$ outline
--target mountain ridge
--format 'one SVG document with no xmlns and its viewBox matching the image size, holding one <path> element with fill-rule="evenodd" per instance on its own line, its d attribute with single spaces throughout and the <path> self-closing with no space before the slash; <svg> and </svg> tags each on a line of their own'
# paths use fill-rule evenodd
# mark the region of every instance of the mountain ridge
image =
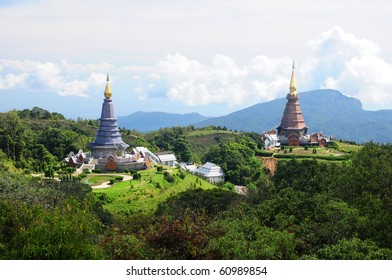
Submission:
<svg viewBox="0 0 392 280">
<path fill-rule="evenodd" d="M 392 126 L 389 122 L 392 118 L 392 110 L 367 111 L 362 109 L 362 103 L 356 98 L 347 96 L 336 90 L 326 89 L 322 89 L 299 93 L 299 100 L 305 121 L 309 128 L 308 132 L 310 133 L 322 131 L 326 135 L 332 135 L 337 139 L 350 140 L 358 142 L 392 142 Z M 224 116 L 211 118 L 195 113 L 201 120 L 186 116 L 191 114 L 170 114 L 172 119 L 176 120 L 176 122 L 167 121 L 163 123 L 159 121 L 159 114 L 149 113 L 144 113 L 143 117 L 145 124 L 139 118 L 134 127 L 127 126 L 123 119 L 119 118 L 120 125 L 130 129 L 135 129 L 146 132 L 146 128 L 152 130 L 159 129 L 159 127 L 181 126 L 194 125 L 195 127 L 216 126 L 227 127 L 228 129 L 259 133 L 272 129 L 276 129 L 280 122 L 285 106 L 287 99 L 285 97 L 262 103 L 259 103 Z M 183 119 L 182 125 L 178 124 L 178 119 Z M 153 119 L 146 119 L 153 116 Z M 127 117 L 132 117 L 135 113 Z"/>
<path fill-rule="evenodd" d="M 203 121 L 208 119 L 210 117 L 203 116 L 198 113 L 192 112 L 194 113 L 178 114 L 163 112 L 146 112 L 138 111 L 127 116 L 118 117 L 118 121 L 121 127 L 124 127 L 130 129 L 135 129 L 141 132 L 147 132 L 155 130 L 166 127 L 181 126 L 187 126 L 194 123 Z"/>
</svg>

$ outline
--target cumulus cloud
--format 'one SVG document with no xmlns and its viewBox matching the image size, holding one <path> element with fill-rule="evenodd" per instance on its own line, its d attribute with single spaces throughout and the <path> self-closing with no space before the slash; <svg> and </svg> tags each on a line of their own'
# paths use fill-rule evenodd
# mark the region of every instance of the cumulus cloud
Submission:
<svg viewBox="0 0 392 280">
<path fill-rule="evenodd" d="M 215 55 L 210 64 L 204 64 L 196 60 L 190 59 L 180 54 L 170 54 L 150 69 L 150 74 L 145 77 L 147 86 L 137 90 L 143 99 L 150 97 L 167 97 L 174 101 L 182 102 L 189 105 L 226 104 L 230 106 L 245 105 L 266 101 L 283 96 L 288 92 L 288 87 L 292 60 L 287 57 L 273 58 L 262 55 L 253 58 L 248 62 L 240 65 L 231 58 L 223 55 Z M 367 39 L 361 39 L 339 27 L 335 27 L 323 33 L 317 38 L 308 42 L 306 46 L 309 50 L 307 58 L 299 62 L 296 72 L 299 91 L 327 88 L 337 89 L 348 95 L 358 98 L 363 102 L 365 108 L 392 108 L 392 103 L 385 100 L 392 100 L 392 66 L 383 60 L 380 56 L 380 47 L 375 43 Z"/>
<path fill-rule="evenodd" d="M 26 60 L 10 60 L 2 59 L 0 62 L 0 90 L 19 88 L 36 91 L 51 91 L 63 96 L 67 96 L 88 97 L 90 92 L 95 90 L 99 86 L 105 83 L 105 72 L 114 67 L 108 64 L 72 64 L 63 60 L 58 63 L 48 62 L 42 62 Z"/>
<path fill-rule="evenodd" d="M 383 60 L 380 56 L 380 47 L 375 43 L 366 39 L 359 39 L 354 35 L 345 31 L 339 27 L 335 27 L 330 30 L 321 34 L 320 38 L 310 41 L 308 45 L 312 51 L 312 56 L 307 60 L 308 70 L 308 76 L 312 77 L 311 84 L 314 88 L 331 88 L 339 90 L 346 94 L 357 98 L 361 100 L 365 108 L 373 109 L 378 108 L 391 108 L 392 90 L 392 65 Z"/>
<path fill-rule="evenodd" d="M 190 59 L 178 53 L 176 54 L 169 54 L 154 67 L 154 71 L 147 78 L 150 82 L 148 92 L 143 91 L 142 97 L 146 99 L 146 94 L 156 96 L 167 97 L 174 101 L 179 101 L 189 105 L 227 104 L 230 106 L 248 104 L 262 100 L 270 100 L 275 98 L 280 91 L 288 88 L 287 79 L 287 75 L 291 62 L 289 58 L 271 59 L 265 56 L 256 57 L 246 65 L 239 66 L 232 58 L 222 55 L 215 55 L 212 59 L 211 64 L 203 64 L 198 61 Z M 286 76 L 286 80 L 281 78 Z"/>
<path fill-rule="evenodd" d="M 0 60 L 0 90 L 16 88 L 51 91 L 63 96 L 86 97 L 100 89 L 105 82 L 106 71 L 113 73 L 141 100 L 152 98 L 162 98 L 183 103 L 190 106 L 199 105 L 221 104 L 231 106 L 246 106 L 284 96 L 288 93 L 292 59 L 288 57 L 271 57 L 260 55 L 240 64 L 230 57 L 220 54 L 213 56 L 209 63 L 203 63 L 178 53 L 167 55 L 155 64 L 150 66 L 136 65 L 122 65 L 115 67 L 110 63 L 94 64 L 80 64 L 70 63 L 64 60 L 57 62 L 41 62 L 26 60 Z M 361 39 L 339 27 L 334 27 L 307 43 L 308 56 L 301 61 L 296 61 L 296 75 L 299 92 L 321 88 L 331 88 L 339 90 L 346 94 L 360 99 L 366 109 L 392 108 L 392 90 L 392 65 L 381 59 L 381 49 L 377 44 L 367 39 Z"/>
<path fill-rule="evenodd" d="M 28 75 L 27 73 L 17 74 L 10 73 L 10 74 L 5 75 L 5 77 L 4 78 L 0 77 L 0 89 L 6 89 L 15 87 L 21 85 L 19 86 L 24 86 L 25 80 L 27 79 Z"/>
</svg>

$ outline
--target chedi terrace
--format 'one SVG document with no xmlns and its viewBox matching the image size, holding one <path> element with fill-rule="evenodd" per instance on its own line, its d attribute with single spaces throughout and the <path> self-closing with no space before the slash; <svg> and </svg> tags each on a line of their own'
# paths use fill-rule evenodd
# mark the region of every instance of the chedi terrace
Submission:
<svg viewBox="0 0 392 280">
<path fill-rule="evenodd" d="M 147 168 L 154 159 L 155 156 L 141 147 L 136 147 L 130 152 L 126 151 L 129 145 L 123 141 L 114 112 L 114 108 L 111 97 L 112 97 L 112 93 L 109 82 L 109 75 L 107 75 L 107 82 L 104 94 L 104 97 L 98 131 L 94 141 L 88 144 L 88 147 L 92 152 L 83 152 L 81 149 L 76 155 L 71 151 L 65 160 L 68 165 L 82 169 L 98 169 L 104 171 L 124 171 L 125 169 L 132 170 L 138 170 Z"/>
<path fill-rule="evenodd" d="M 277 128 L 277 131 L 271 130 L 266 133 L 262 133 L 262 137 L 264 140 L 266 149 L 269 149 L 277 147 L 281 145 L 297 146 L 301 145 L 326 146 L 334 140 L 332 136 L 325 137 L 321 132 L 308 135 L 308 127 L 305 122 L 300 105 L 299 98 L 299 94 L 297 93 L 297 89 L 295 77 L 295 68 L 293 63 L 291 79 L 289 88 L 290 90 L 286 97 L 288 101 L 287 101 L 280 124 Z"/>
</svg>

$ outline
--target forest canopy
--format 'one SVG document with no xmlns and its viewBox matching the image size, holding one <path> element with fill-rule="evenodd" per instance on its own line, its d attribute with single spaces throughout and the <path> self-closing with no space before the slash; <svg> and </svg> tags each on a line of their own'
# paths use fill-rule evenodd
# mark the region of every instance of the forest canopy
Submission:
<svg viewBox="0 0 392 280">
<path fill-rule="evenodd" d="M 225 131 L 216 132 L 216 128 L 196 129 L 192 127 L 163 129 L 145 134 L 135 131 L 121 130 L 128 142 L 146 145 L 152 150 L 168 149 L 182 152 L 180 156 L 183 160 L 211 160 L 225 168 L 230 184 L 203 190 L 197 186 L 201 179 L 174 169 L 169 170 L 176 184 L 185 184 L 184 176 L 189 176 L 191 184 L 185 192 L 174 193 L 159 204 L 155 211 L 109 212 L 106 206 L 114 201 L 110 194 L 93 191 L 89 185 L 71 180 L 60 182 L 47 176 L 42 178 L 31 176 L 32 173 L 51 170 L 57 172 L 65 168 L 60 162 L 69 151 L 85 147 L 94 136 L 97 122 L 88 120 L 66 120 L 59 114 L 34 109 L 30 111 L 14 111 L 0 114 L 0 259 L 349 259 L 392 259 L 392 144 L 367 143 L 338 161 L 303 158 L 289 155 L 280 158 L 274 175 L 261 166 L 262 144 L 255 134 Z M 145 190 L 132 197 L 125 191 L 119 195 L 130 203 L 142 197 L 155 198 Z M 233 185 L 239 183 L 248 186 L 249 192 L 245 197 L 233 191 Z M 171 186 L 169 181 L 151 183 L 158 193 Z M 149 184 L 155 180 L 149 176 L 140 176 L 137 182 Z M 157 169 L 156 173 L 163 177 L 162 172 Z M 202 140 L 195 145 L 195 139 Z"/>
</svg>

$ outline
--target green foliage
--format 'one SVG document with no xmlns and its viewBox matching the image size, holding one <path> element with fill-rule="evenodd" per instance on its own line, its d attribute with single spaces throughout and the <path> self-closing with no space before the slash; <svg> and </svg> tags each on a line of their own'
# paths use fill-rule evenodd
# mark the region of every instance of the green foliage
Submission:
<svg viewBox="0 0 392 280">
<path fill-rule="evenodd" d="M 255 176 L 255 172 L 260 175 L 261 173 L 260 163 L 258 161 L 255 157 L 255 151 L 250 148 L 246 143 L 242 142 L 241 143 L 235 142 L 230 142 L 228 143 L 221 143 L 212 147 L 207 153 L 204 158 L 204 162 L 212 162 L 223 168 L 227 176 L 226 179 L 231 182 L 235 184 L 244 185 L 253 180 Z"/>
<path fill-rule="evenodd" d="M 117 180 L 118 182 L 123 180 L 125 178 L 122 176 L 116 176 L 115 178 L 116 182 Z"/>
<path fill-rule="evenodd" d="M 194 259 L 202 259 L 205 255 L 205 248 L 207 244 L 209 236 L 211 235 L 207 226 L 209 222 L 209 218 L 203 214 L 195 215 L 194 213 L 186 211 L 181 219 L 172 219 L 166 216 L 158 217 L 156 226 L 147 232 L 146 238 L 148 242 L 154 249 L 159 258 L 164 259 L 179 259 L 183 260 Z"/>
<path fill-rule="evenodd" d="M 155 167 L 147 170 L 137 171 L 141 175 L 141 179 L 137 181 L 133 180 L 130 186 L 130 182 L 118 182 L 109 188 L 101 189 L 94 189 L 95 194 L 106 193 L 113 202 L 106 204 L 104 208 L 117 216 L 119 215 L 127 217 L 140 213 L 155 213 L 159 203 L 161 203 L 180 192 L 183 192 L 191 188 L 197 177 L 196 177 L 188 173 L 185 178 L 181 180 L 178 179 L 171 183 L 164 179 L 164 175 L 160 173 L 157 173 Z M 217 188 L 204 180 L 200 180 L 200 187 L 204 189 Z M 128 203 L 128 198 L 132 199 L 130 203 Z"/>
<path fill-rule="evenodd" d="M 191 152 L 189 143 L 186 139 L 181 137 L 181 138 L 176 139 L 174 143 L 173 144 L 173 151 L 176 155 L 177 156 L 179 161 L 188 162 L 192 159 L 192 152 Z"/>
<path fill-rule="evenodd" d="M 189 190 L 167 199 L 164 203 L 160 203 L 155 214 L 160 216 L 163 215 L 168 215 L 173 217 L 180 218 L 188 210 L 193 213 L 204 213 L 208 215 L 215 215 L 226 210 L 227 210 L 235 204 L 239 198 L 238 194 L 224 190 L 218 189 L 204 190 L 198 187 L 197 189 Z"/>
<path fill-rule="evenodd" d="M 202 128 L 192 131 L 188 132 L 185 136 L 189 143 L 190 144 L 190 148 L 193 154 L 193 161 L 197 162 L 202 163 L 202 159 L 210 147 L 216 144 L 223 142 L 227 142 L 236 141 L 238 134 L 233 132 L 221 130 L 216 130 L 216 127 L 208 127 L 206 128 Z"/>
<path fill-rule="evenodd" d="M 58 113 L 51 113 L 35 106 L 32 110 L 12 111 L 5 113 L 0 113 L 0 149 L 4 151 L 9 159 L 19 168 L 28 169 L 35 172 L 45 172 L 46 168 L 43 164 L 47 166 L 51 165 L 54 167 L 58 166 L 58 161 L 61 161 L 71 150 L 75 151 L 85 147 L 95 134 L 96 129 L 87 123 L 77 123 L 71 120 L 65 120 L 64 116 Z"/>
<path fill-rule="evenodd" d="M 94 237 L 101 232 L 102 228 L 101 218 L 105 217 L 105 224 L 108 220 L 108 216 L 94 198 L 89 187 L 78 183 L 62 183 L 54 181 L 37 182 L 22 176 L 15 176 L 5 173 L 0 178 L 0 234 L 0 259 L 92 259 L 103 258 L 102 250 L 97 245 Z"/>
<path fill-rule="evenodd" d="M 370 240 L 361 240 L 355 237 L 349 240 L 345 239 L 345 238 L 341 240 L 335 245 L 328 246 L 320 250 L 319 253 L 320 257 L 324 259 L 339 260 L 392 260 L 392 250 L 384 248 L 379 248 L 376 243 Z"/>
<path fill-rule="evenodd" d="M 167 172 L 164 172 L 164 177 L 167 182 L 171 183 L 175 182 L 175 177 L 171 174 Z"/>
<path fill-rule="evenodd" d="M 141 178 L 141 174 L 136 171 L 132 173 L 133 179 L 134 180 L 140 180 Z"/>
<path fill-rule="evenodd" d="M 22 160 L 23 153 L 26 146 L 26 142 L 25 129 L 21 120 L 17 112 L 15 110 L 7 113 L 0 114 L 0 147 L 7 155 L 11 160 L 18 161 Z"/>
<path fill-rule="evenodd" d="M 259 156 L 266 157 L 270 157 L 274 155 L 274 152 L 265 150 L 258 150 L 257 152 L 256 150 L 256 155 Z"/>
<path fill-rule="evenodd" d="M 70 174 L 74 173 L 76 169 L 74 168 L 76 167 L 66 167 L 65 170 L 66 173 Z"/>
<path fill-rule="evenodd" d="M 116 231 L 111 231 L 110 235 L 106 236 L 101 240 L 100 245 L 102 247 L 109 259 L 116 260 L 130 260 L 151 259 L 154 257 L 151 250 L 144 240 L 132 234 L 122 234 Z"/>
<path fill-rule="evenodd" d="M 234 184 L 230 182 L 226 182 L 224 185 L 224 189 L 225 188 L 231 191 L 235 191 L 235 186 Z"/>
<path fill-rule="evenodd" d="M 173 127 L 171 128 L 163 128 L 153 132 L 146 134 L 146 139 L 160 150 L 173 151 L 179 161 L 189 162 L 192 158 L 192 154 L 188 140 L 184 137 L 186 132 L 194 129 L 190 127 Z"/>
<path fill-rule="evenodd" d="M 31 221 L 28 228 L 20 233 L 14 240 L 16 249 L 18 250 L 18 254 L 17 258 L 28 259 L 62 259 L 66 260 L 75 259 L 94 259 L 101 258 L 102 254 L 93 241 L 93 237 L 99 229 L 100 225 L 96 218 L 91 214 L 83 213 L 83 208 L 79 205 L 67 204 L 68 210 L 64 211 L 58 209 L 48 212 L 36 209 L 34 214 L 35 219 Z"/>
<path fill-rule="evenodd" d="M 185 179 L 186 175 L 186 172 L 180 168 L 178 172 L 178 174 L 179 178 L 184 179 Z"/>
<path fill-rule="evenodd" d="M 16 111 L 0 114 L 0 259 L 248 259 L 392 259 L 392 144 L 367 143 L 362 147 L 343 142 L 329 148 L 340 149 L 332 152 L 317 147 L 317 155 L 291 146 L 284 149 L 288 154 L 278 151 L 274 155 L 279 161 L 275 174 L 271 178 L 264 175 L 256 156 L 271 156 L 270 152 L 261 150 L 263 143 L 257 134 L 236 133 L 225 130 L 216 131 L 217 127 L 200 130 L 191 127 L 164 129 L 146 134 L 123 130 L 128 139 L 149 145 L 154 150 L 164 149 L 173 150 L 180 159 L 198 158 L 213 162 L 224 168 L 229 181 L 223 187 L 216 187 L 180 169 L 166 168 L 163 175 L 163 166 L 141 171 L 129 171 L 135 180 L 123 182 L 123 176 L 102 176 L 82 174 L 72 177 L 74 169 L 59 168 L 58 161 L 71 149 L 78 150 L 94 137 L 98 122 L 85 120 L 67 121 L 61 115 L 36 108 L 32 110 Z M 83 178 L 93 185 L 112 180 L 110 188 L 91 190 L 90 186 L 77 182 Z M 24 173 L 44 173 L 47 179 L 32 179 L 20 173 L 12 174 L 18 168 L 25 168 Z M 233 183 L 248 186 L 249 196 L 235 194 Z M 339 155 L 340 151 L 350 153 L 350 157 Z M 57 172 L 62 182 L 55 181 Z"/>
<path fill-rule="evenodd" d="M 267 227 L 261 226 L 257 223 L 257 219 L 251 219 L 246 217 L 239 222 L 231 220 L 225 220 L 217 224 L 216 226 L 220 226 L 224 233 L 223 235 L 216 238 L 211 241 L 208 246 L 208 250 L 211 255 L 210 257 L 214 259 L 231 259 L 235 260 L 260 259 L 278 260 L 285 259 L 297 259 L 297 254 L 296 250 L 297 242 L 294 237 L 294 236 L 284 231 L 278 231 Z"/>
<path fill-rule="evenodd" d="M 46 120 L 50 119 L 57 120 L 65 120 L 65 118 L 62 114 L 54 112 L 52 113 L 46 110 L 42 109 L 38 107 L 34 107 L 32 110 L 26 109 L 17 112 L 20 118 L 26 119 Z"/>
<path fill-rule="evenodd" d="M 279 159 L 285 159 L 283 158 L 289 159 L 293 158 L 302 159 L 315 159 L 331 161 L 343 161 L 348 159 L 348 157 L 346 155 L 336 156 L 331 155 L 327 156 L 317 155 L 317 153 L 312 153 L 312 155 L 304 154 L 294 154 L 296 155 L 290 154 L 276 154 L 276 153 L 272 156 Z"/>
</svg>

